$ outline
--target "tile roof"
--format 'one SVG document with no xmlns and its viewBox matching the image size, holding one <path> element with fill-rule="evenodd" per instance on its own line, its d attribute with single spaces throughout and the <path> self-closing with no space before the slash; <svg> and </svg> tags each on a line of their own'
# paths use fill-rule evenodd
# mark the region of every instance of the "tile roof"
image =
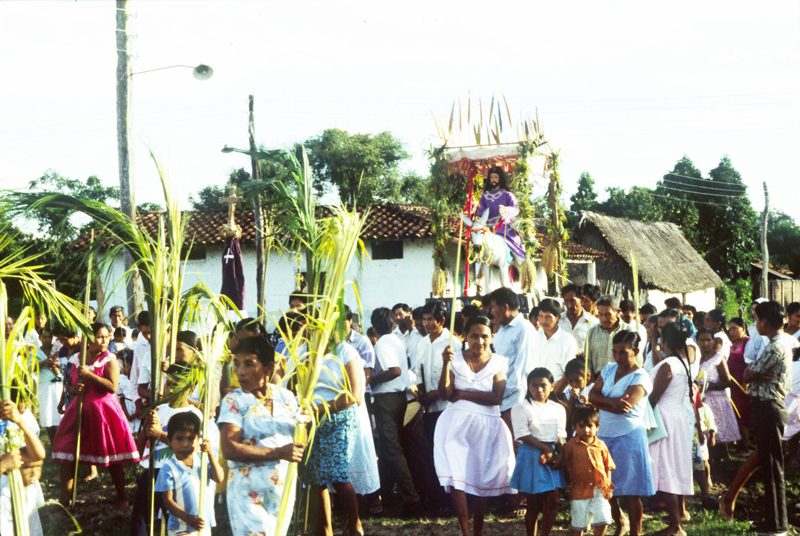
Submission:
<svg viewBox="0 0 800 536">
<path fill-rule="evenodd" d="M 424 238 L 433 238 L 429 216 L 430 211 L 427 207 L 411 205 L 381 204 L 371 206 L 362 236 L 363 240 L 400 240 Z M 195 244 L 210 245 L 223 245 L 224 241 L 219 234 L 219 230 L 227 221 L 227 212 L 192 212 L 187 223 L 187 242 L 193 239 Z M 238 210 L 236 214 L 236 222 L 242 229 L 241 244 L 246 245 L 255 244 L 255 225 L 253 212 L 249 210 Z M 570 257 L 587 259 L 603 257 L 604 253 L 568 241 L 564 246 Z M 153 237 L 157 236 L 159 217 L 162 212 L 152 211 L 139 214 L 140 225 Z M 537 257 L 550 241 L 543 235 L 536 234 L 538 242 Z M 83 237 L 76 242 L 76 247 L 87 245 L 88 237 Z M 457 218 L 451 221 L 452 235 L 457 233 Z M 326 207 L 320 207 L 320 216 L 330 212 Z M 363 214 L 363 209 L 358 209 L 359 214 Z"/>
<path fill-rule="evenodd" d="M 770 263 L 768 266 L 768 270 L 774 275 L 782 277 L 786 279 L 794 279 L 796 274 L 791 270 L 785 267 L 777 267 Z M 759 270 L 763 270 L 763 260 L 760 258 L 754 258 L 751 264 L 752 268 Z"/>
</svg>

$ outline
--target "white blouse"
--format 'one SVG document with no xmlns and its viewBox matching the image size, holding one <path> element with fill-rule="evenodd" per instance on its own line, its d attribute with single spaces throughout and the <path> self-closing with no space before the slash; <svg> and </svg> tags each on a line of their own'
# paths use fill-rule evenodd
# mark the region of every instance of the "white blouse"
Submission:
<svg viewBox="0 0 800 536">
<path fill-rule="evenodd" d="M 512 424 L 515 439 L 519 440 L 523 437 L 530 435 L 542 442 L 555 442 L 560 438 L 566 438 L 566 411 L 563 406 L 551 400 L 542 403 L 526 400 L 512 408 L 511 415 Z"/>
</svg>

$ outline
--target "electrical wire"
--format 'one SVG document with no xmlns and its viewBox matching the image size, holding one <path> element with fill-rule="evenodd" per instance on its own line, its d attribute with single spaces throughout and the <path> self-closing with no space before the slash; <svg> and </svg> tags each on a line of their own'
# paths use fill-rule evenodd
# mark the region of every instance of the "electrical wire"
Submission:
<svg viewBox="0 0 800 536">
<path fill-rule="evenodd" d="M 638 112 L 685 109 L 784 104 L 799 104 L 798 100 L 790 101 L 742 103 L 664 107 L 609 109 L 581 110 L 555 110 L 547 111 L 548 115 L 587 113 Z M 259 102 L 280 103 L 294 103 L 307 105 L 324 104 L 393 105 L 422 105 L 430 107 L 440 106 L 438 103 L 422 102 L 393 102 L 393 103 L 353 101 L 342 100 L 338 101 L 317 101 L 282 99 L 260 99 Z M 270 113 L 304 115 L 342 115 L 375 116 L 428 116 L 430 112 L 396 113 L 346 112 L 325 112 L 272 110 L 268 112 L 258 109 L 256 113 Z M 136 113 L 139 117 L 185 110 L 214 107 L 233 103 L 238 101 L 229 100 L 201 105 L 148 112 Z M 0 133 L 75 125 L 98 121 L 113 121 L 115 118 L 108 118 L 38 126 L 30 126 L 1 130 Z M 601 101 L 541 101 L 538 105 L 546 104 L 596 102 L 633 102 L 655 100 L 681 100 L 685 98 L 665 98 L 647 99 L 624 99 Z M 784 93 L 776 93 L 741 95 L 700 97 L 685 97 L 688 98 L 719 98 L 753 96 L 793 94 L 798 92 L 788 92 Z"/>
<path fill-rule="evenodd" d="M 719 197 L 736 198 L 746 198 L 746 195 L 720 194 L 716 194 L 705 192 L 697 192 L 697 191 L 681 189 L 663 185 L 658 185 L 657 188 L 662 188 L 670 190 L 698 195 Z"/>
<path fill-rule="evenodd" d="M 718 203 L 714 202 L 714 203 L 710 202 L 698 201 L 677 198 L 669 196 L 662 195 L 654 193 L 651 193 L 652 196 L 666 199 L 678 202 L 689 203 L 704 205 L 715 206 L 719 206 L 724 203 L 720 202 Z"/>
<path fill-rule="evenodd" d="M 708 190 L 726 193 L 737 194 L 741 194 L 745 193 L 746 187 L 742 186 L 730 187 L 732 188 L 724 187 L 710 186 L 690 184 L 665 178 L 662 178 L 661 181 L 676 185 L 685 187 L 700 188 Z M 707 181 L 710 183 L 713 181 Z"/>
<path fill-rule="evenodd" d="M 689 179 L 696 181 L 702 182 L 708 184 L 706 183 L 713 182 L 709 179 L 700 178 L 689 176 L 687 176 L 668 171 L 668 172 L 665 173 L 668 175 L 672 175 L 678 177 Z"/>
</svg>

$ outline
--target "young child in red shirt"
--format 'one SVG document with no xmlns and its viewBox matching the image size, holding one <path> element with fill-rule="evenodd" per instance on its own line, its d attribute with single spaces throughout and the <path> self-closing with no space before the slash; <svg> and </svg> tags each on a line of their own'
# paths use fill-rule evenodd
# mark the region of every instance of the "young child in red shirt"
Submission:
<svg viewBox="0 0 800 536">
<path fill-rule="evenodd" d="M 565 444 L 561 465 L 568 467 L 570 478 L 571 518 L 572 536 L 580 536 L 592 525 L 594 536 L 603 536 L 607 526 L 612 520 L 611 511 L 609 502 L 614 486 L 611 481 L 611 471 L 616 468 L 605 443 L 595 436 L 599 425 L 598 411 L 592 407 L 579 407 L 574 409 L 572 422 L 576 435 Z"/>
</svg>

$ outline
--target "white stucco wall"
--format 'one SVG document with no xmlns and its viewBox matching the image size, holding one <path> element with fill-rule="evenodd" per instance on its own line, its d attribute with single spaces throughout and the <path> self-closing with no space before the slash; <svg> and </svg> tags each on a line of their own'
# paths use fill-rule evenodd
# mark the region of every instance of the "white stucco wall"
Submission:
<svg viewBox="0 0 800 536">
<path fill-rule="evenodd" d="M 708 289 L 703 291 L 699 291 L 687 294 L 684 302 L 681 294 L 667 293 L 657 290 L 648 290 L 648 302 L 654 305 L 659 311 L 665 308 L 664 301 L 671 297 L 677 297 L 682 303 L 692 305 L 699 311 L 708 311 L 716 307 L 715 298 L 715 289 Z"/>
<path fill-rule="evenodd" d="M 349 278 L 357 283 L 365 319 L 369 319 L 373 310 L 379 307 L 390 307 L 403 301 L 413 307 L 421 306 L 431 294 L 431 284 L 434 267 L 432 256 L 433 239 L 404 240 L 402 259 L 372 260 L 372 242 L 365 243 L 369 257 L 361 264 L 354 258 L 349 270 Z M 272 253 L 267 268 L 266 309 L 271 315 L 276 316 L 288 307 L 288 297 L 295 287 L 296 260 L 293 255 L 285 257 Z M 221 289 L 221 262 L 223 247 L 208 247 L 205 260 L 188 260 L 184 280 L 184 291 L 202 280 L 215 292 Z M 105 305 L 101 317 L 107 321 L 107 311 L 111 305 L 125 303 L 125 286 L 121 279 L 123 273 L 121 256 L 115 261 L 112 271 L 104 281 Z M 245 247 L 242 252 L 245 272 L 245 309 L 250 316 L 256 313 L 256 263 L 254 247 Z M 536 262 L 537 274 L 536 287 L 539 297 L 546 297 L 547 279 L 540 262 Z M 347 286 L 345 301 L 356 312 L 357 304 L 352 286 Z M 451 243 L 448 248 L 451 270 L 456 264 L 456 247 Z M 461 263 L 462 269 L 464 260 L 462 255 Z M 304 258 L 301 265 L 305 269 Z"/>
<path fill-rule="evenodd" d="M 433 269 L 432 252 L 433 243 L 431 239 L 406 240 L 404 244 L 403 259 L 381 260 L 372 260 L 371 242 L 366 244 L 369 258 L 360 264 L 355 258 L 350 266 L 349 275 L 358 285 L 361 304 L 367 319 L 373 310 L 383 306 L 390 307 L 399 302 L 404 302 L 414 307 L 424 304 L 424 300 L 430 296 Z M 267 269 L 266 308 L 272 315 L 288 308 L 288 297 L 295 287 L 296 260 L 294 256 L 282 257 L 274 252 L 270 257 Z M 223 247 L 208 247 L 206 259 L 187 261 L 184 281 L 184 291 L 203 279 L 213 291 L 221 289 L 221 260 Z M 123 273 L 121 256 L 115 262 L 104 283 L 106 305 L 102 317 L 107 320 L 107 310 L 112 305 L 125 303 L 125 285 L 120 281 Z M 242 251 L 245 276 L 245 309 L 252 316 L 256 311 L 256 261 L 254 248 L 246 247 Z M 355 295 L 352 286 L 346 289 L 346 303 L 357 311 Z M 455 263 L 455 249 L 453 248 L 452 262 Z M 301 267 L 305 268 L 304 258 Z"/>
</svg>

